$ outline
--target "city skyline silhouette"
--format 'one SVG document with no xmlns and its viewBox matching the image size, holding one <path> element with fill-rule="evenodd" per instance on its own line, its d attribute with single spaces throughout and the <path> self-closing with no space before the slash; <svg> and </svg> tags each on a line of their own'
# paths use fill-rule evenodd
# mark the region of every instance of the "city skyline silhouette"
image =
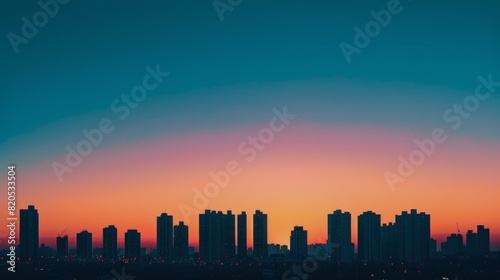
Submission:
<svg viewBox="0 0 500 280">
<path fill-rule="evenodd" d="M 387 230 L 386 227 L 391 226 L 396 226 L 402 223 L 402 220 L 397 224 L 396 219 L 402 219 L 403 215 L 413 214 L 426 215 L 428 220 L 427 234 L 429 239 L 433 239 L 435 252 L 444 250 L 440 245 L 447 242 L 459 242 L 454 239 L 460 236 L 462 245 L 466 245 L 466 235 L 462 235 L 458 223 L 456 223 L 457 230 L 448 234 L 444 240 L 438 240 L 433 237 L 430 229 L 432 223 L 430 214 L 423 212 L 419 213 L 417 209 L 411 209 L 411 211 L 403 211 L 395 216 L 394 222 L 382 223 L 379 214 L 370 210 L 367 210 L 352 219 L 350 212 L 338 209 L 326 215 L 327 229 L 328 231 L 327 236 L 337 230 L 340 237 L 341 231 L 346 230 L 345 236 L 349 239 L 346 240 L 347 244 L 352 244 L 352 254 L 357 253 L 363 255 L 363 251 L 359 252 L 360 242 L 358 238 L 354 239 L 354 236 L 363 236 L 362 232 L 371 231 L 376 228 L 378 233 L 376 236 L 376 243 L 381 243 L 381 231 Z M 264 240 L 260 239 L 259 243 L 266 246 L 265 252 L 256 254 L 269 256 L 267 245 L 273 244 L 284 245 L 291 247 L 292 239 L 287 243 L 272 243 L 267 241 L 268 230 L 267 215 L 256 209 L 251 222 L 255 224 L 260 218 L 255 218 L 262 214 L 266 216 L 265 220 L 257 223 L 264 223 L 265 227 L 260 226 L 254 231 L 254 226 L 249 227 L 248 219 L 241 220 L 243 224 L 237 223 L 236 216 L 239 216 L 243 213 L 247 214 L 247 210 L 240 213 L 233 213 L 230 209 L 226 214 L 221 211 L 207 209 L 204 213 L 199 213 L 198 225 L 209 223 L 209 219 L 207 215 L 213 215 L 211 219 L 219 217 L 221 220 L 229 214 L 231 224 L 229 224 L 229 228 L 223 230 L 230 233 L 230 239 L 233 245 L 229 251 L 231 258 L 236 258 L 237 254 L 241 250 L 237 245 L 241 242 L 246 243 L 246 249 L 244 253 L 239 253 L 247 255 L 248 249 L 254 251 L 255 244 L 248 242 L 251 236 L 255 237 L 256 232 L 264 232 L 265 236 Z M 157 218 L 156 229 L 155 246 L 143 246 L 150 243 L 138 243 L 143 244 L 138 248 L 145 248 L 149 253 L 154 249 L 157 255 L 166 259 L 174 259 L 177 253 L 174 253 L 174 234 L 179 226 L 184 227 L 185 243 L 195 252 L 199 253 L 200 249 L 200 243 L 192 244 L 188 242 L 187 235 L 195 235 L 199 239 L 201 236 L 193 232 L 189 234 L 189 225 L 181 221 L 174 223 L 174 217 L 165 213 L 161 213 Z M 118 247 L 122 248 L 126 247 L 126 237 L 122 239 L 118 233 L 127 234 L 131 231 L 140 232 L 141 230 L 137 228 L 131 229 L 117 229 L 113 223 L 102 228 L 102 234 L 97 233 L 93 235 L 94 237 L 91 243 L 90 250 L 97 248 L 103 249 L 104 244 L 104 240 L 111 238 L 106 236 L 105 231 L 113 230 L 112 236 L 114 236 L 111 243 L 115 244 L 112 255 L 116 256 L 116 251 Z M 58 234 L 57 239 L 61 237 L 66 237 L 64 248 L 69 249 L 75 249 L 77 242 L 75 241 L 82 232 L 93 234 L 84 228 L 76 233 L 77 238 L 73 239 L 73 243 L 68 241 L 72 239 L 68 233 L 67 227 L 64 231 L 64 235 Z M 332 244 L 343 244 L 342 240 L 328 239 L 320 241 L 316 238 L 310 239 L 306 237 L 306 245 L 321 244 L 321 243 Z M 496 236 L 494 232 L 490 234 L 490 230 L 486 225 L 487 235 L 487 245 L 483 245 L 487 248 L 482 250 L 486 252 L 495 251 L 500 251 L 498 248 L 491 248 L 491 236 Z M 33 226 L 38 234 L 39 216 L 38 210 L 31 204 L 28 209 L 20 210 L 26 213 L 30 212 L 35 213 L 37 218 Z M 380 246 L 376 249 L 371 248 L 371 255 L 376 254 L 378 259 L 381 254 Z M 51 243 L 42 243 L 46 246 L 52 247 L 54 249 L 58 249 L 56 239 Z M 296 223 L 292 230 L 308 230 L 302 226 L 297 226 L 301 223 Z M 477 225 L 477 234 L 481 230 L 485 231 L 485 225 Z M 356 222 L 358 225 L 357 233 L 352 231 L 352 227 Z M 329 220 L 338 214 L 338 218 L 345 216 L 342 220 Z M 375 220 L 365 220 L 367 216 L 379 217 Z M 371 240 L 361 239 L 364 244 L 373 242 Z M 467 234 L 473 233 L 475 229 L 466 229 Z M 36 239 L 36 244 L 41 244 L 40 239 L 37 234 Z M 366 223 L 374 224 L 366 229 Z M 244 241 L 240 241 L 240 234 L 245 238 Z M 169 236 L 169 241 L 162 239 L 166 236 Z M 163 248 L 164 251 L 158 250 L 159 246 Z M 163 236 L 159 244 L 159 236 Z M 359 229 L 360 224 L 365 226 Z M 21 227 L 28 228 L 26 224 Z M 204 257 L 208 259 L 212 258 L 207 256 Z M 248 232 L 250 227 L 252 232 Z M 461 253 L 466 253 L 464 249 Z M 143 237 L 143 240 L 149 240 Z M 431 246 L 428 243 L 427 247 Z M 1 249 L 7 249 L 7 247 Z M 353 242 L 355 240 L 358 242 Z"/>
<path fill-rule="evenodd" d="M 289 244 L 268 243 L 268 214 L 256 209 L 253 215 L 253 248 L 248 247 L 248 223 L 246 211 L 236 214 L 229 210 L 225 212 L 207 209 L 199 215 L 199 249 L 188 245 L 189 227 L 181 221 L 175 226 L 173 216 L 163 213 L 156 217 L 156 247 L 147 249 L 142 245 L 140 228 L 121 231 L 112 224 L 102 229 L 102 247 L 97 247 L 92 232 L 84 230 L 76 234 L 76 248 L 69 247 L 67 228 L 57 236 L 57 248 L 51 248 L 39 240 L 39 229 L 40 215 L 34 205 L 29 205 L 27 209 L 20 209 L 20 242 L 15 244 L 19 249 L 17 265 L 23 267 L 33 267 L 42 266 L 48 269 L 49 274 L 72 274 L 91 279 L 95 277 L 125 277 L 127 267 L 132 267 L 133 271 L 141 277 L 159 277 L 167 275 L 176 277 L 203 278 L 209 273 L 211 278 L 237 277 L 245 279 L 259 278 L 268 279 L 292 279 L 290 275 L 322 277 L 341 274 L 346 277 L 356 271 L 355 275 L 369 279 L 376 276 L 385 278 L 387 273 L 416 279 L 425 275 L 455 275 L 476 277 L 498 272 L 497 263 L 500 259 L 500 250 L 490 251 L 490 229 L 478 224 L 476 232 L 469 229 L 464 237 L 457 223 L 457 232 L 449 235 L 443 243 L 431 237 L 431 215 L 414 209 L 395 215 L 395 223 L 381 224 L 381 215 L 369 210 L 357 216 L 358 230 L 358 245 L 352 242 L 352 221 L 350 212 L 337 209 L 327 215 L 328 240 L 323 244 L 309 242 L 308 230 L 302 226 L 296 225 L 290 231 Z M 483 271 L 479 272 L 471 267 L 469 272 L 456 270 L 463 264 L 475 266 L 481 261 Z M 111 270 L 112 276 L 106 271 L 111 267 L 122 267 L 122 276 L 117 276 L 116 269 Z M 124 248 L 119 245 L 119 234 L 124 232 Z M 10 257 L 16 249 L 0 250 Z M 440 263 L 447 272 L 432 268 Z M 9 272 L 17 268 L 11 258 Z M 62 269 L 61 264 L 73 266 L 69 271 Z M 29 270 L 21 269 L 23 275 L 30 275 Z"/>
<path fill-rule="evenodd" d="M 135 1 L 104 1 L 36 0 L 0 2 L 0 25 L 4 35 L 0 41 L 0 186 L 0 220 L 0 279 L 86 279 L 109 280 L 174 279 L 358 279 L 362 280 L 467 279 L 491 279 L 500 276 L 500 225 L 498 199 L 500 195 L 500 36 L 500 0 L 435 1 L 387 0 L 317 1 L 283 0 Z"/>
</svg>

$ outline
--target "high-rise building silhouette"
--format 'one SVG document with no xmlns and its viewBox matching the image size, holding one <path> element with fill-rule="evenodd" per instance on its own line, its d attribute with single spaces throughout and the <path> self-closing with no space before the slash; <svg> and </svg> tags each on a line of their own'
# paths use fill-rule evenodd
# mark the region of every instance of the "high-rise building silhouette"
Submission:
<svg viewBox="0 0 500 280">
<path fill-rule="evenodd" d="M 27 209 L 20 209 L 20 220 L 19 243 L 20 243 L 19 250 L 19 257 L 24 260 L 29 259 L 33 259 L 38 257 L 39 237 L 39 217 L 37 209 L 33 205 L 29 205 Z"/>
<path fill-rule="evenodd" d="M 200 257 L 206 260 L 212 261 L 213 260 L 222 260 L 222 254 L 221 250 L 222 246 L 222 212 L 217 213 L 216 211 L 205 210 L 205 213 L 199 215 L 199 251 Z"/>
<path fill-rule="evenodd" d="M 477 234 L 472 231 L 474 230 L 468 230 L 466 234 L 466 251 L 467 255 L 475 257 L 476 255 L 477 257 Z"/>
<path fill-rule="evenodd" d="M 225 213 L 223 216 L 223 258 L 226 259 L 234 259 L 235 257 L 236 252 L 235 237 L 236 239 L 235 232 L 235 215 L 231 212 L 233 211 L 228 210 L 226 215 Z"/>
<path fill-rule="evenodd" d="M 411 262 L 421 262 L 429 258 L 430 238 L 430 216 L 424 212 L 418 213 L 416 209 L 412 209 L 410 213 L 403 211 L 401 215 L 396 215 L 396 229 L 398 253 L 398 258 L 400 261 Z"/>
<path fill-rule="evenodd" d="M 483 257 L 490 252 L 490 234 L 489 229 L 485 228 L 484 225 L 477 225 L 477 233 L 475 233 L 471 230 L 468 231 L 466 235 L 466 251 L 469 256 L 474 257 Z"/>
<path fill-rule="evenodd" d="M 247 258 L 247 216 L 245 211 L 241 212 L 243 213 L 237 215 L 237 233 L 238 231 L 237 239 L 238 241 L 237 246 L 238 258 L 243 259 Z"/>
<path fill-rule="evenodd" d="M 290 248 L 291 256 L 297 258 L 302 258 L 307 257 L 308 246 L 307 239 L 307 231 L 302 228 L 304 227 L 300 226 L 295 226 L 293 230 L 291 231 L 290 242 Z"/>
<path fill-rule="evenodd" d="M 56 239 L 57 256 L 59 257 L 63 257 L 68 255 L 68 236 L 66 235 L 62 236 L 58 236 Z"/>
<path fill-rule="evenodd" d="M 215 211 L 205 210 L 205 213 L 199 215 L 199 235 L 200 257 L 207 260 L 212 261 L 234 258 L 235 252 L 235 222 L 234 214 L 228 210 L 226 215 L 221 211 Z"/>
<path fill-rule="evenodd" d="M 478 248 L 479 254 L 483 256 L 489 253 L 490 251 L 490 230 L 483 225 L 479 225 L 477 226 Z"/>
<path fill-rule="evenodd" d="M 161 259 L 168 260 L 172 259 L 173 255 L 173 216 L 167 214 L 167 213 L 163 213 L 157 217 L 157 251 Z"/>
<path fill-rule="evenodd" d="M 185 225 L 183 221 L 179 221 L 179 225 L 174 226 L 174 254 L 175 258 L 179 259 L 183 259 L 188 258 L 189 254 L 189 245 L 188 226 Z"/>
<path fill-rule="evenodd" d="M 446 241 L 441 243 L 441 250 L 442 254 L 446 256 L 453 257 L 459 256 L 463 254 L 465 250 L 462 234 L 450 234 L 452 235 L 448 236 Z"/>
<path fill-rule="evenodd" d="M 387 262 L 389 261 L 393 261 L 397 260 L 397 242 L 395 230 L 395 225 L 392 223 L 382 225 L 380 234 L 381 238 L 380 248 L 381 252 L 381 261 Z"/>
<path fill-rule="evenodd" d="M 380 261 L 380 248 L 381 240 L 380 236 L 381 224 L 381 216 L 371 211 L 368 211 L 358 216 L 358 255 L 360 260 L 367 262 L 376 262 Z"/>
<path fill-rule="evenodd" d="M 77 246 L 77 257 L 84 259 L 91 259 L 92 257 L 92 233 L 91 233 L 86 230 L 76 234 Z"/>
<path fill-rule="evenodd" d="M 333 261 L 337 262 L 346 263 L 351 263 L 354 252 L 354 245 L 351 241 L 351 214 L 348 212 L 341 213 L 343 212 L 340 210 L 336 210 L 332 214 L 328 214 L 328 243 L 332 251 L 332 255 Z"/>
<path fill-rule="evenodd" d="M 125 257 L 129 259 L 139 258 L 141 255 L 141 236 L 139 232 L 135 229 L 129 229 L 125 234 Z"/>
<path fill-rule="evenodd" d="M 268 220 L 268 216 L 260 211 L 261 210 L 257 210 L 253 216 L 253 243 L 254 241 L 253 256 L 255 258 L 264 258 L 268 256 L 267 247 L 267 230 L 268 226 L 267 224 Z"/>
<path fill-rule="evenodd" d="M 117 230 L 115 226 L 111 225 L 103 229 L 103 258 L 109 260 L 118 258 L 117 257 Z"/>
</svg>

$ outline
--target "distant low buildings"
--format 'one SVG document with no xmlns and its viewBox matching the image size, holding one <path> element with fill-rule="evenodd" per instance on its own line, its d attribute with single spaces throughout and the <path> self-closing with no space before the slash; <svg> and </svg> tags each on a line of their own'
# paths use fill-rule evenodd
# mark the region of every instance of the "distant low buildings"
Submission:
<svg viewBox="0 0 500 280">
<path fill-rule="evenodd" d="M 45 245 L 47 244 L 42 243 L 39 249 L 39 257 L 50 257 L 54 256 L 54 253 L 53 249 L 47 246 Z"/>
<path fill-rule="evenodd" d="M 277 255 L 281 254 L 281 245 L 279 244 L 270 243 L 272 244 L 268 244 L 267 247 L 268 254 L 271 256 L 273 255 Z"/>
<path fill-rule="evenodd" d="M 316 244 L 312 244 L 308 245 L 308 256 L 311 256 L 317 260 L 328 260 L 331 254 L 332 248 L 331 249 L 327 243 L 314 243 Z"/>
<path fill-rule="evenodd" d="M 441 243 L 441 251 L 444 256 L 452 257 L 456 257 L 461 255 L 465 252 L 465 248 L 462 234 L 450 234 L 452 235 L 448 236 L 446 241 Z"/>
</svg>

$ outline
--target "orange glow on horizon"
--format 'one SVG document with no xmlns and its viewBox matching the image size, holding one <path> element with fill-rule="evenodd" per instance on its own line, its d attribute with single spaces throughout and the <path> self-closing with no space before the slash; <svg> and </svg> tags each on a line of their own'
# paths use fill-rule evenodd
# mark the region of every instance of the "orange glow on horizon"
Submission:
<svg viewBox="0 0 500 280">
<path fill-rule="evenodd" d="M 184 220 L 189 227 L 189 246 L 198 246 L 198 218 L 195 214 L 187 220 L 178 209 L 181 203 L 192 206 L 193 188 L 201 189 L 211 180 L 209 172 L 223 170 L 228 160 L 238 160 L 242 169 L 241 174 L 231 177 L 231 182 L 201 210 L 208 209 L 225 211 L 232 210 L 235 215 L 245 210 L 248 214 L 248 246 L 252 247 L 252 216 L 257 208 L 268 215 L 268 243 L 288 244 L 290 232 L 296 224 L 308 229 L 309 243 L 321 243 L 326 241 L 327 215 L 337 209 L 350 212 L 352 216 L 352 241 L 357 242 L 357 216 L 368 209 L 381 214 L 383 223 L 394 222 L 394 214 L 415 209 L 431 214 L 431 235 L 441 242 L 445 236 L 456 232 L 457 221 L 463 233 L 481 223 L 491 230 L 492 243 L 500 243 L 500 224 L 495 207 L 500 193 L 498 186 L 500 175 L 497 171 L 500 155 L 500 144 L 485 141 L 476 142 L 460 139 L 451 139 L 426 160 L 406 182 L 397 186 L 395 192 L 391 192 L 383 175 L 385 171 L 396 171 L 398 154 L 406 155 L 414 148 L 413 141 L 416 136 L 383 129 L 376 130 L 364 128 L 325 127 L 307 124 L 292 124 L 250 162 L 237 151 L 237 145 L 249 135 L 248 131 L 258 131 L 258 126 L 237 131 L 170 137 L 135 143 L 125 147 L 98 149 L 60 183 L 52 171 L 49 161 L 26 167 L 18 166 L 18 210 L 32 204 L 39 210 L 41 243 L 54 247 L 57 234 L 67 227 L 71 247 L 75 246 L 75 234 L 85 229 L 93 233 L 94 248 L 102 245 L 102 228 L 112 224 L 118 228 L 119 247 L 123 247 L 124 232 L 128 229 L 138 229 L 141 233 L 142 247 L 156 248 L 156 217 L 164 212 L 174 216 L 174 224 Z"/>
</svg>

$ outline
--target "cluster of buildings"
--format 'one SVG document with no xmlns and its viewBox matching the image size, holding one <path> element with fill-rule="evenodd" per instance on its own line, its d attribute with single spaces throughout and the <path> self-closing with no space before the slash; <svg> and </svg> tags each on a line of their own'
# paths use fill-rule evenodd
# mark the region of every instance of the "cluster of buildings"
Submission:
<svg viewBox="0 0 500 280">
<path fill-rule="evenodd" d="M 173 216 L 163 213 L 157 217 L 157 241 L 156 254 L 162 259 L 167 260 L 188 258 L 189 254 L 188 235 L 188 226 L 181 221 L 178 225 L 173 226 Z M 102 257 L 106 260 L 111 260 L 115 259 L 119 256 L 119 252 L 117 238 L 117 228 L 112 224 L 107 227 L 103 228 Z M 125 246 L 123 255 L 128 259 L 137 259 L 144 255 L 144 248 L 141 247 L 141 233 L 136 229 L 130 229 L 125 232 L 124 236 Z M 86 230 L 76 234 L 77 247 L 76 252 L 77 257 L 83 259 L 89 259 L 93 257 L 92 234 Z M 68 247 L 68 235 L 56 237 L 57 256 L 66 256 L 69 254 Z"/>
<path fill-rule="evenodd" d="M 351 213 L 337 210 L 327 216 L 327 243 L 310 245 L 308 241 L 308 232 L 301 226 L 295 226 L 290 235 L 290 251 L 286 245 L 268 244 L 268 215 L 258 210 L 253 215 L 253 249 L 247 247 L 247 215 L 245 211 L 235 215 L 230 211 L 225 212 L 207 210 L 199 216 L 199 258 L 206 261 L 218 261 L 253 258 L 262 259 L 277 256 L 295 258 L 304 258 L 321 247 L 326 250 L 332 262 L 350 263 L 355 259 L 365 262 L 385 262 L 389 261 L 420 262 L 436 255 L 436 241 L 430 237 L 430 215 L 413 209 L 409 212 L 405 211 L 395 217 L 395 223 L 381 224 L 381 215 L 370 211 L 365 212 L 357 217 L 358 230 L 357 235 L 358 245 L 357 256 L 351 237 Z M 173 216 L 163 213 L 156 219 L 156 256 L 164 260 L 188 259 L 194 251 L 188 244 L 189 228 L 182 221 L 174 225 Z M 465 246 L 462 234 L 452 234 L 441 245 L 443 255 L 450 256 L 465 254 L 474 257 L 479 257 L 489 253 L 489 229 L 479 224 L 476 234 L 472 231 L 467 232 Z M 20 211 L 20 258 L 37 258 L 39 254 L 38 212 L 33 205 Z M 113 225 L 103 228 L 102 259 L 115 259 L 120 255 L 117 241 L 118 229 Z M 141 233 L 136 229 L 130 229 L 125 232 L 125 243 L 124 256 L 128 259 L 139 259 L 143 253 L 141 246 Z M 85 230 L 76 234 L 76 257 L 83 259 L 93 258 L 92 233 Z M 68 235 L 56 237 L 57 255 L 62 257 L 68 255 Z M 41 246 L 41 250 L 47 247 Z"/>
<path fill-rule="evenodd" d="M 471 230 L 467 231 L 465 243 L 464 244 L 464 239 L 461 233 L 453 234 L 447 237 L 446 241 L 441 243 L 441 251 L 443 255 L 451 257 L 461 256 L 466 255 L 474 257 L 481 257 L 490 252 L 490 231 L 482 225 L 478 225 L 476 234 Z"/>
</svg>

